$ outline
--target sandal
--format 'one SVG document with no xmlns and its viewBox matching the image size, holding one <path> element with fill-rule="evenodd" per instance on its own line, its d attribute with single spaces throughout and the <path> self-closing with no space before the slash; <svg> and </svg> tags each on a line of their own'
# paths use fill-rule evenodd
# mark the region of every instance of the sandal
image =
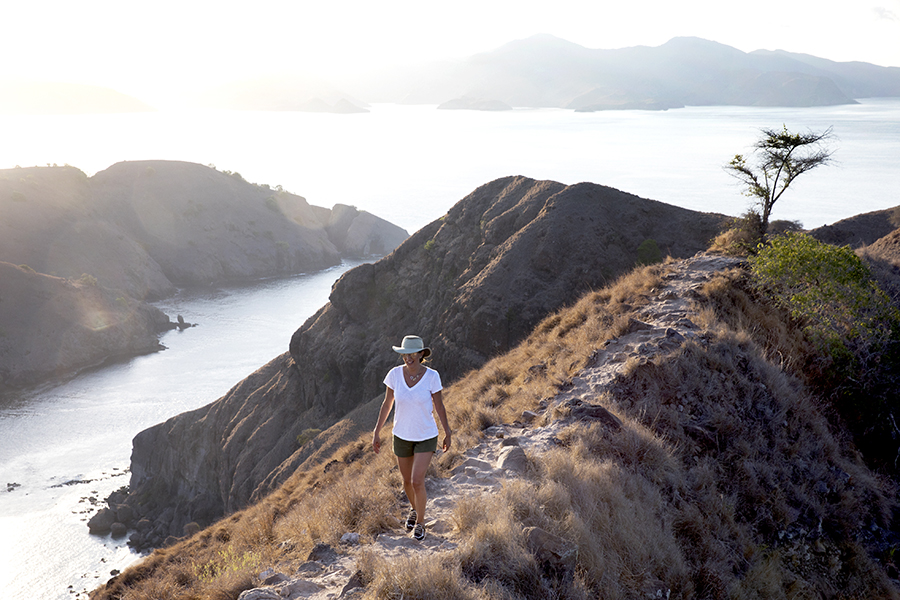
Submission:
<svg viewBox="0 0 900 600">
<path fill-rule="evenodd" d="M 415 526 L 413 536 L 415 539 L 420 541 L 425 538 L 425 529 L 424 524 L 418 522 Z"/>
<path fill-rule="evenodd" d="M 408 514 L 406 521 L 406 529 L 411 530 L 415 527 L 417 519 L 417 514 L 415 509 L 411 508 Z"/>
</svg>

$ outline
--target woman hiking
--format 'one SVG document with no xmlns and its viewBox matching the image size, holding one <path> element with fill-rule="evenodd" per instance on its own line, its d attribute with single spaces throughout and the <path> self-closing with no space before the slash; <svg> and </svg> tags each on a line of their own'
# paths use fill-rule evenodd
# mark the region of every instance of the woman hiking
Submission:
<svg viewBox="0 0 900 600">
<path fill-rule="evenodd" d="M 412 530 L 414 539 L 421 540 L 425 538 L 424 521 L 427 497 L 424 480 L 426 472 L 437 447 L 439 433 L 432 411 L 437 414 L 444 432 L 442 451 L 448 451 L 451 445 L 451 433 L 442 399 L 442 386 L 439 373 L 423 364 L 424 360 L 431 356 L 431 351 L 419 336 L 406 336 L 399 347 L 393 345 L 393 350 L 402 356 L 403 364 L 390 370 L 384 380 L 386 391 L 373 436 L 373 450 L 378 454 L 381 446 L 380 431 L 387 419 L 392 407 L 394 407 L 393 438 L 393 449 L 403 481 L 404 490 L 411 506 L 406 521 L 407 530 Z"/>
</svg>

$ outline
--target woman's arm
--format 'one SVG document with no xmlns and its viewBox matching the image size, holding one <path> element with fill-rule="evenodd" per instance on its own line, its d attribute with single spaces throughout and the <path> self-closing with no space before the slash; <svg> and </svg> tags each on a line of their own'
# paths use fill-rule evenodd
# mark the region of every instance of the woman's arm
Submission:
<svg viewBox="0 0 900 600">
<path fill-rule="evenodd" d="M 442 445 L 442 450 L 445 452 L 449 450 L 452 442 L 452 435 L 442 398 L 442 391 L 437 391 L 432 394 L 434 408 L 440 421 L 445 435 Z"/>
<path fill-rule="evenodd" d="M 390 412 L 394 402 L 394 393 L 391 387 L 386 388 L 385 397 L 382 404 L 376 426 L 373 435 L 373 449 L 376 454 L 379 453 L 381 444 L 380 435 L 380 430 L 384 425 Z"/>
</svg>

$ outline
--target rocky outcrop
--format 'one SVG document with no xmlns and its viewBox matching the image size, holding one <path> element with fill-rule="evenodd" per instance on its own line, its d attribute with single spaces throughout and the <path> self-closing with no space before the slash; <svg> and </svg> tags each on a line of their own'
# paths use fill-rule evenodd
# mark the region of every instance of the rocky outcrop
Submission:
<svg viewBox="0 0 900 600">
<path fill-rule="evenodd" d="M 224 173 L 196 164 L 166 161 L 140 161 L 119 163 L 95 175 L 91 182 L 103 213 L 116 221 L 139 242 L 171 281 L 180 285 L 205 284 L 209 282 L 288 274 L 319 269 L 338 264 L 343 256 L 342 249 L 350 248 L 352 257 L 363 255 L 365 249 L 378 249 L 368 254 L 388 253 L 407 236 L 405 231 L 373 215 L 353 209 L 349 219 L 345 207 L 330 211 L 311 206 L 304 198 L 263 185 L 249 184 L 237 173 Z"/>
<path fill-rule="evenodd" d="M 27 267 L 0 262 L 0 388 L 21 386 L 99 363 L 111 356 L 155 351 L 159 349 L 158 333 L 171 327 L 168 317 L 154 307 L 103 288 L 91 276 L 70 280 L 37 273 Z"/>
<path fill-rule="evenodd" d="M 603 286 L 636 263 L 639 247 L 650 239 L 671 256 L 689 256 L 706 247 L 725 217 L 685 210 L 594 184 L 565 185 L 513 176 L 483 185 L 452 208 L 445 216 L 423 228 L 381 261 L 351 269 L 334 286 L 329 302 L 292 335 L 289 352 L 273 360 L 214 403 L 141 432 L 134 440 L 130 502 L 138 512 L 169 530 L 144 541 L 157 545 L 163 534 L 179 535 L 184 524 L 195 520 L 201 524 L 243 506 L 279 484 L 292 472 L 281 465 L 297 463 L 298 435 L 308 428 L 325 429 L 355 408 L 381 395 L 383 374 L 397 361 L 389 347 L 410 332 L 422 335 L 435 350 L 435 364 L 447 382 L 521 341 L 545 315 L 576 300 L 585 291 Z"/>
<path fill-rule="evenodd" d="M 408 236 L 407 232 L 369 213 L 347 205 L 337 204 L 330 211 L 325 227 L 329 239 L 335 246 L 343 257 L 354 258 L 376 255 L 385 255 L 400 245 Z"/>
</svg>

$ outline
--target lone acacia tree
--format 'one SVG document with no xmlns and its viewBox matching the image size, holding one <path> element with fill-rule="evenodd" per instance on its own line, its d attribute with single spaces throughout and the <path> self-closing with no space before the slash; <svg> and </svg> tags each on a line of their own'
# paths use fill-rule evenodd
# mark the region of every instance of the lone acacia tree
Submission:
<svg viewBox="0 0 900 600">
<path fill-rule="evenodd" d="M 760 238 L 766 233 L 773 206 L 796 178 L 800 175 L 817 167 L 831 162 L 832 150 L 827 147 L 826 142 L 832 138 L 832 127 L 820 133 L 811 131 L 804 134 L 792 133 L 785 126 L 780 130 L 761 128 L 762 137 L 754 144 L 755 163 L 751 165 L 743 155 L 738 154 L 724 167 L 728 173 L 747 186 L 745 194 L 753 199 L 759 208 L 760 226 Z"/>
</svg>

